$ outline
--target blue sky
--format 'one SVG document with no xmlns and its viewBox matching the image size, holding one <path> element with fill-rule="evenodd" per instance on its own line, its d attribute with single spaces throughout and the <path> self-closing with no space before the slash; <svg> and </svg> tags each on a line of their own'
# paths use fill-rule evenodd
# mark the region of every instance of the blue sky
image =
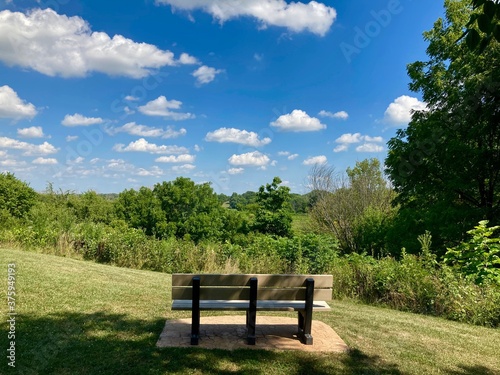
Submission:
<svg viewBox="0 0 500 375">
<path fill-rule="evenodd" d="M 56 188 L 81 192 L 91 189 L 103 193 L 147 186 L 185 176 L 198 183 L 210 182 L 217 193 L 254 191 L 277 175 L 296 193 L 308 193 L 307 176 L 314 164 L 326 162 L 340 172 L 362 159 L 375 157 L 383 161 L 387 151 L 386 143 L 398 129 L 407 125 L 411 109 L 425 109 L 418 94 L 409 91 L 406 64 L 426 59 L 423 35 L 443 13 L 443 3 L 433 0 L 400 0 L 297 2 L 278 0 L 162 0 L 153 1 L 13 0 L 0 2 L 0 170 L 12 172 L 41 192 L 50 181 Z"/>
</svg>

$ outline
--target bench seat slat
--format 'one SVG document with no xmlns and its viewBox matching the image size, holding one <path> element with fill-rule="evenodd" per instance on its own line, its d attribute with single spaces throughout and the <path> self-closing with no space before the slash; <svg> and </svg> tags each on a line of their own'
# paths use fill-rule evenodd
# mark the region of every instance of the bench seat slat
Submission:
<svg viewBox="0 0 500 375">
<path fill-rule="evenodd" d="M 257 300 L 257 310 L 262 311 L 296 311 L 305 309 L 305 302 L 303 301 L 264 300 Z M 200 300 L 200 310 L 248 310 L 248 301 L 242 300 Z M 192 304 L 192 300 L 173 300 L 172 305 L 172 310 L 191 310 Z M 313 307 L 314 311 L 329 311 L 331 310 L 328 304 L 324 301 L 313 301 Z"/>
<path fill-rule="evenodd" d="M 285 275 L 263 274 L 200 274 L 201 284 L 203 286 L 224 286 L 245 285 L 249 285 L 250 278 L 255 277 L 258 279 L 259 288 L 264 287 L 280 287 L 284 288 L 289 287 L 303 287 L 305 284 L 305 280 L 310 277 L 315 279 L 315 288 L 331 288 L 333 281 L 333 275 Z M 172 286 L 192 286 L 192 282 L 193 274 L 172 274 Z"/>
<path fill-rule="evenodd" d="M 221 288 L 205 287 L 200 287 L 200 300 L 249 300 L 250 289 L 246 287 L 219 287 Z M 304 300 L 306 291 L 305 288 L 259 288 L 257 295 L 258 300 Z M 177 300 L 188 300 L 192 299 L 192 287 L 172 287 L 172 299 Z M 314 300 L 331 300 L 332 289 L 318 289 L 314 288 Z"/>
</svg>

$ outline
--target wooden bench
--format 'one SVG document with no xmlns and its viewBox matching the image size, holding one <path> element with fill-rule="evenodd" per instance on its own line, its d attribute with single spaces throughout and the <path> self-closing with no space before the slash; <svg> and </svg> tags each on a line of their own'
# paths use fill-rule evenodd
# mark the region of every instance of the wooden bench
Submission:
<svg viewBox="0 0 500 375">
<path fill-rule="evenodd" d="M 310 345 L 314 342 L 311 333 L 313 311 L 329 311 L 330 307 L 325 301 L 331 300 L 333 276 L 329 275 L 283 275 L 261 274 L 172 274 L 172 310 L 192 310 L 191 345 L 197 345 L 199 340 L 201 310 L 246 310 L 247 343 L 251 345 L 255 345 L 255 335 L 256 311 L 298 311 L 298 336 L 304 344 Z"/>
</svg>

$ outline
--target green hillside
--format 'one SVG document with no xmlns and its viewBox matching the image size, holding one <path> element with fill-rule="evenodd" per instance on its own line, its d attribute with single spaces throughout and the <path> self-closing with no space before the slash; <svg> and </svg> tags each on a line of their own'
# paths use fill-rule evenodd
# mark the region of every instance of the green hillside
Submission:
<svg viewBox="0 0 500 375">
<path fill-rule="evenodd" d="M 8 367 L 8 359 L 3 355 L 1 373 L 14 374 L 288 374 L 497 374 L 500 367 L 500 330 L 447 321 L 442 319 L 356 304 L 348 301 L 332 301 L 332 312 L 315 314 L 315 318 L 330 324 L 352 349 L 348 354 L 327 355 L 296 352 L 272 352 L 249 350 L 229 351 L 192 348 L 156 349 L 155 344 L 167 318 L 188 317 L 190 312 L 174 313 L 169 310 L 170 276 L 166 274 L 113 267 L 82 261 L 16 250 L 0 249 L 0 258 L 3 294 L 7 293 L 8 264 L 15 263 L 15 309 L 17 313 L 15 331 L 16 369 Z M 3 323 L 0 342 L 4 354 L 9 347 L 7 325 Z M 1 310 L 4 317 L 8 306 L 5 298 Z"/>
</svg>

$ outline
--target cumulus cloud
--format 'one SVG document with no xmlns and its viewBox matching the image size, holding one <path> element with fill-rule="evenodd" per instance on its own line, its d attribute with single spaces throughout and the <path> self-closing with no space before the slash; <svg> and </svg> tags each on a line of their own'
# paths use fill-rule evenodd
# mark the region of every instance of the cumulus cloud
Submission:
<svg viewBox="0 0 500 375">
<path fill-rule="evenodd" d="M 120 127 L 112 128 L 107 129 L 108 134 L 112 135 L 123 132 L 132 135 L 143 137 L 160 137 L 166 139 L 170 138 L 174 138 L 185 135 L 187 133 L 186 129 L 182 128 L 177 131 L 171 127 L 167 127 L 167 129 L 157 128 L 151 127 L 144 125 L 137 124 L 134 122 L 130 122 Z"/>
<path fill-rule="evenodd" d="M 179 61 L 181 64 L 190 65 L 199 64 L 199 61 L 194 57 L 186 53 L 182 53 L 180 56 Z"/>
<path fill-rule="evenodd" d="M 156 159 L 155 158 L 155 162 L 168 163 L 192 163 L 196 160 L 196 156 L 188 154 L 180 154 L 182 155 L 177 155 L 163 156 Z"/>
<path fill-rule="evenodd" d="M 32 161 L 33 164 L 44 165 L 53 165 L 58 163 L 56 159 L 54 158 L 47 158 L 39 157 Z"/>
<path fill-rule="evenodd" d="M 104 123 L 103 122 L 105 121 L 101 118 L 97 117 L 98 118 L 92 117 L 86 117 L 80 114 L 76 113 L 73 115 L 66 115 L 62 121 L 61 124 L 65 126 L 71 127 L 78 126 L 87 126 Z"/>
<path fill-rule="evenodd" d="M 66 136 L 66 142 L 69 142 L 77 140 L 80 137 L 76 136 L 71 136 L 70 135 Z"/>
<path fill-rule="evenodd" d="M 318 156 L 310 157 L 303 161 L 302 165 L 310 165 L 321 164 L 325 164 L 327 161 L 327 157 L 323 155 Z"/>
<path fill-rule="evenodd" d="M 188 150 L 184 147 L 173 145 L 157 145 L 153 143 L 150 143 L 143 138 L 141 138 L 134 142 L 130 142 L 128 146 L 126 146 L 123 144 L 116 144 L 113 148 L 114 151 L 121 152 L 145 152 L 153 154 L 187 154 Z"/>
<path fill-rule="evenodd" d="M 384 139 L 379 136 L 372 137 L 367 135 L 363 135 L 360 133 L 345 133 L 335 140 L 339 145 L 334 148 L 333 152 L 340 152 L 347 151 L 350 145 L 358 143 L 365 142 L 364 144 L 356 147 L 356 152 L 378 152 L 383 151 L 384 147 L 375 143 L 383 143 Z"/>
<path fill-rule="evenodd" d="M 10 118 L 15 120 L 26 119 L 31 119 L 38 113 L 34 105 L 23 100 L 19 98 L 18 94 L 10 87 L 6 85 L 0 87 L 0 118 Z M 0 35 L 0 46 L 2 45 L 1 40 L 2 37 Z M 0 25 L 0 31 L 2 26 Z"/>
<path fill-rule="evenodd" d="M 345 111 L 341 111 L 334 113 L 328 111 L 322 110 L 317 114 L 322 117 L 327 117 L 335 119 L 347 120 L 349 116 L 347 112 Z"/>
<path fill-rule="evenodd" d="M 426 103 L 421 101 L 416 98 L 404 95 L 397 98 L 389 105 L 384 114 L 384 122 L 394 125 L 403 125 L 408 124 L 411 120 L 413 111 L 423 111 L 427 110 Z"/>
<path fill-rule="evenodd" d="M 257 151 L 253 151 L 248 153 L 240 154 L 239 155 L 233 154 L 228 160 L 231 165 L 242 166 L 258 166 L 262 167 L 267 165 L 270 161 L 268 156 Z"/>
<path fill-rule="evenodd" d="M 172 171 L 180 173 L 183 173 L 191 171 L 196 168 L 194 165 L 190 164 L 185 164 L 181 166 L 176 166 L 172 167 Z"/>
<path fill-rule="evenodd" d="M 231 175 L 233 175 L 240 174 L 244 172 L 244 168 L 240 168 L 242 167 L 238 168 L 231 168 L 227 170 L 227 173 Z"/>
<path fill-rule="evenodd" d="M 192 74 L 196 79 L 198 84 L 206 84 L 211 82 L 215 79 L 216 75 L 221 73 L 225 70 L 217 69 L 203 65 L 194 71 Z"/>
<path fill-rule="evenodd" d="M 271 143 L 271 139 L 267 137 L 263 139 L 259 139 L 258 133 L 232 128 L 221 128 L 211 132 L 207 133 L 205 140 L 210 142 L 229 143 L 234 143 L 241 144 L 254 147 L 258 147 L 266 145 Z"/>
<path fill-rule="evenodd" d="M 144 114 L 150 116 L 161 116 L 175 120 L 183 120 L 195 118 L 194 114 L 188 113 L 183 113 L 170 111 L 173 109 L 180 109 L 182 102 L 177 100 L 167 100 L 165 96 L 161 96 L 149 102 L 142 106 L 138 107 L 139 111 Z"/>
<path fill-rule="evenodd" d="M 0 12 L 0 45 L 4 46 L 0 51 L 0 60 L 9 66 L 19 66 L 32 69 L 48 76 L 77 77 L 83 77 L 92 72 L 98 72 L 114 76 L 123 76 L 135 78 L 140 78 L 150 75 L 162 67 L 188 63 L 192 63 L 192 59 L 185 56 L 176 61 L 173 52 L 166 50 L 162 50 L 151 44 L 136 42 L 121 35 L 110 36 L 103 32 L 94 32 L 85 20 L 77 16 L 70 17 L 58 14 L 49 8 L 43 10 L 36 9 L 26 14 L 7 10 Z"/>
<path fill-rule="evenodd" d="M 33 126 L 33 127 L 17 129 L 17 134 L 22 137 L 29 138 L 42 138 L 46 135 L 44 135 L 42 127 L 38 126 L 37 127 Z"/>
<path fill-rule="evenodd" d="M 384 147 L 380 145 L 372 143 L 366 143 L 362 145 L 356 147 L 356 151 L 359 152 L 382 152 L 384 149 Z"/>
<path fill-rule="evenodd" d="M 286 156 L 288 160 L 292 160 L 296 159 L 299 155 L 300 154 L 292 154 L 288 151 L 281 151 L 277 153 L 279 154 L 277 155 L 282 156 Z"/>
<path fill-rule="evenodd" d="M 258 20 L 261 29 L 270 26 L 276 26 L 285 28 L 292 32 L 300 32 L 307 31 L 322 36 L 328 31 L 336 18 L 336 13 L 335 9 L 318 2 L 312 1 L 307 4 L 299 2 L 294 2 L 288 3 L 283 0 L 233 0 L 229 1 L 211 0 L 156 0 L 157 4 L 171 5 L 173 8 L 188 11 L 201 10 L 211 15 L 221 23 L 231 19 L 243 16 L 252 17 Z"/>
<path fill-rule="evenodd" d="M 270 125 L 279 129 L 283 131 L 300 132 L 313 131 L 318 131 L 326 128 L 326 125 L 322 124 L 319 119 L 314 117 L 310 117 L 306 112 L 301 110 L 295 109 L 290 114 L 282 115 L 275 121 L 270 123 Z"/>
<path fill-rule="evenodd" d="M 158 177 L 163 175 L 164 171 L 160 168 L 156 166 L 154 166 L 149 169 L 142 168 L 138 168 L 132 173 L 135 175 L 143 177 Z"/>
<path fill-rule="evenodd" d="M 49 143 L 45 142 L 40 145 L 30 144 L 32 143 L 23 142 L 13 139 L 5 137 L 0 137 L 0 148 L 21 150 L 24 151 L 23 155 L 27 156 L 34 155 L 45 155 L 57 153 L 58 149 Z"/>
</svg>

